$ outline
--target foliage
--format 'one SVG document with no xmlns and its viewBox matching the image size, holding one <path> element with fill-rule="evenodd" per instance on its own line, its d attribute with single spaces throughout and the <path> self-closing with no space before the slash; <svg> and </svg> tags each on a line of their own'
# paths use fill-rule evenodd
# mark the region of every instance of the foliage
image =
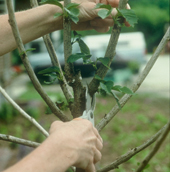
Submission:
<svg viewBox="0 0 170 172">
<path fill-rule="evenodd" d="M 64 6 L 57 0 L 43 0 L 39 3 L 42 4 L 52 4 L 60 7 L 61 8 L 63 13 L 57 13 L 53 16 L 55 17 L 64 16 L 66 20 L 67 20 L 71 19 L 73 22 L 77 24 L 77 23 L 79 20 L 78 15 L 79 17 L 79 9 L 77 7 L 80 5 L 76 3 L 69 3 L 66 7 L 62 7 Z"/>
<path fill-rule="evenodd" d="M 13 108 L 12 106 L 7 103 L 3 103 L 1 106 L 0 111 L 0 118 L 3 122 L 7 123 L 10 122 L 17 116 L 18 112 L 14 109 Z"/>
<path fill-rule="evenodd" d="M 139 21 L 137 26 L 137 30 L 142 31 L 145 35 L 147 46 L 150 53 L 156 45 L 157 46 L 161 39 L 165 31 L 165 26 L 169 21 L 169 16 L 168 11 L 165 10 L 153 5 L 154 6 L 141 6 L 143 5 L 134 7 L 136 13 L 139 18 Z"/>
</svg>

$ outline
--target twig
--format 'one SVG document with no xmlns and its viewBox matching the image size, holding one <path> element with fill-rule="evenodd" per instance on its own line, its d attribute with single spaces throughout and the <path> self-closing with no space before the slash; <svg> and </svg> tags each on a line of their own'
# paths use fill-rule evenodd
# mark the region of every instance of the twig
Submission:
<svg viewBox="0 0 170 172">
<path fill-rule="evenodd" d="M 161 145 L 166 138 L 168 134 L 170 131 L 170 119 L 166 127 L 161 135 L 158 139 L 155 145 L 148 155 L 146 157 L 142 162 L 136 171 L 137 172 L 141 172 L 149 162 L 151 159 L 156 153 L 159 149 Z"/>
<path fill-rule="evenodd" d="M 31 147 L 35 148 L 39 146 L 40 144 L 41 143 L 34 142 L 27 140 L 15 137 L 10 135 L 0 134 L 0 140 L 8 141 L 9 142 L 13 142 L 19 144 L 20 144 Z"/>
<path fill-rule="evenodd" d="M 37 91 L 41 96 L 47 104 L 53 113 L 63 121 L 69 121 L 69 120 L 60 110 L 55 104 L 48 96 L 44 91 L 35 74 L 30 64 L 27 56 L 26 53 L 23 43 L 20 36 L 16 21 L 13 9 L 11 0 L 7 0 L 7 7 L 9 15 L 9 22 L 11 26 L 13 33 L 15 39 L 18 47 L 21 58 L 25 67 L 32 82 L 34 86 Z"/>
<path fill-rule="evenodd" d="M 119 165 L 127 161 L 133 157 L 135 155 L 149 146 L 156 141 L 159 137 L 164 131 L 164 130 L 168 125 L 166 124 L 165 126 L 149 139 L 146 142 L 139 146 L 132 149 L 125 154 L 116 159 L 115 161 L 103 168 L 98 170 L 97 172 L 107 172 L 116 168 L 118 168 Z"/>
<path fill-rule="evenodd" d="M 16 104 L 12 99 L 0 85 L 0 91 L 2 94 L 14 108 L 23 116 L 33 124 L 44 136 L 48 137 L 49 135 L 47 131 L 32 117 L 30 116 Z"/>
<path fill-rule="evenodd" d="M 58 66 L 60 70 L 60 74 L 62 79 L 62 81 L 59 80 L 59 81 L 61 88 L 62 89 L 65 96 L 71 108 L 72 105 L 69 100 L 74 98 L 73 97 L 73 96 L 68 85 L 62 70 L 61 67 L 61 66 L 58 60 L 54 47 L 50 38 L 49 34 L 48 34 L 44 36 L 43 35 L 43 39 L 49 54 L 52 62 L 53 66 Z M 37 0 L 30 0 L 31 6 L 33 7 L 37 7 L 38 5 L 38 4 Z"/>
<path fill-rule="evenodd" d="M 116 24 L 115 23 L 112 29 L 111 35 L 108 46 L 107 47 L 106 54 L 105 52 L 105 57 L 109 58 L 110 60 L 108 66 L 110 66 L 111 62 L 112 62 L 115 55 L 115 51 L 119 36 L 121 31 L 121 27 Z M 95 92 L 97 92 L 99 84 L 99 80 L 98 80 L 94 78 L 93 79 L 90 83 L 89 86 L 89 92 L 92 96 Z M 108 70 L 108 68 L 102 64 L 101 65 L 97 71 L 96 74 L 102 78 L 102 80 L 105 76 Z M 117 8 L 121 9 L 125 8 L 126 4 L 127 4 L 127 0 L 120 0 L 119 5 L 119 7 Z"/>
<path fill-rule="evenodd" d="M 167 42 L 170 37 L 170 28 L 168 28 L 168 29 L 158 46 L 156 50 L 149 61 L 148 62 L 145 68 L 139 77 L 136 82 L 132 87 L 132 91 L 135 93 L 138 89 L 146 77 L 156 61 Z M 97 124 L 96 128 L 100 131 L 105 127 L 118 112 L 120 109 L 116 104 L 109 113 Z M 132 95 L 125 94 L 121 99 L 120 102 L 121 107 L 123 107 L 126 103 L 132 96 Z"/>
</svg>

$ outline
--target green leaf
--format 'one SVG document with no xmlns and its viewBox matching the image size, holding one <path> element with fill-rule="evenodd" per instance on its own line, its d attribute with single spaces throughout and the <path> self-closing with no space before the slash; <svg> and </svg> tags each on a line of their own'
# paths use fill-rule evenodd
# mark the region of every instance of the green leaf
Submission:
<svg viewBox="0 0 170 172">
<path fill-rule="evenodd" d="M 70 98 L 68 101 L 68 103 L 73 103 L 74 102 L 74 98 Z"/>
<path fill-rule="evenodd" d="M 117 9 L 118 13 L 119 16 L 123 16 L 129 24 L 130 24 L 133 28 L 136 23 L 137 23 L 138 19 L 135 13 L 132 9 L 123 9 L 121 10 Z"/>
<path fill-rule="evenodd" d="M 112 88 L 114 83 L 113 81 L 105 81 L 105 83 L 104 83 L 106 86 L 108 92 L 111 93 Z"/>
<path fill-rule="evenodd" d="M 101 77 L 97 75 L 95 75 L 94 78 L 100 81 L 103 81 Z"/>
<path fill-rule="evenodd" d="M 98 12 L 98 16 L 102 18 L 103 19 L 104 19 L 110 15 L 112 13 L 106 9 L 103 9 Z"/>
<path fill-rule="evenodd" d="M 76 16 L 80 15 L 78 14 L 80 13 L 78 8 L 71 8 L 70 11 L 71 14 Z"/>
<path fill-rule="evenodd" d="M 101 89 L 99 89 L 99 91 L 102 96 L 106 96 L 107 94 L 107 92 L 105 90 Z"/>
<path fill-rule="evenodd" d="M 63 15 L 63 13 L 55 13 L 54 16 L 54 18 L 56 18 Z"/>
<path fill-rule="evenodd" d="M 121 88 L 121 91 L 124 93 L 132 95 L 135 94 L 131 91 L 133 90 L 130 90 L 127 86 L 126 88 L 125 86 Z"/>
<path fill-rule="evenodd" d="M 70 19 L 76 24 L 78 23 L 79 19 L 77 16 L 69 14 Z"/>
<path fill-rule="evenodd" d="M 112 6 L 111 5 L 101 4 L 103 3 L 98 3 L 95 8 L 96 9 L 100 8 L 104 8 L 108 10 L 112 10 Z"/>
<path fill-rule="evenodd" d="M 45 74 L 54 72 L 59 73 L 60 73 L 60 71 L 59 67 L 55 66 L 51 66 L 53 67 L 50 67 L 41 71 L 38 72 L 38 74 Z"/>
<path fill-rule="evenodd" d="M 107 57 L 103 57 L 105 58 L 97 58 L 98 62 L 99 61 L 105 66 L 109 69 L 111 68 L 108 66 L 110 59 Z"/>
<path fill-rule="evenodd" d="M 73 54 L 69 56 L 67 61 L 68 63 L 72 63 L 76 61 L 77 60 L 83 58 L 81 59 L 86 60 L 90 58 L 91 56 L 92 55 L 88 55 L 83 53 L 75 53 L 77 54 Z"/>
<path fill-rule="evenodd" d="M 78 38 L 77 41 L 79 45 L 81 52 L 82 53 L 86 54 L 90 54 L 90 49 L 89 48 L 83 40 Z"/>
<path fill-rule="evenodd" d="M 63 9 L 63 5 L 57 0 L 43 0 L 39 3 L 42 4 L 51 4 L 59 6 L 62 10 Z"/>
<path fill-rule="evenodd" d="M 121 92 L 121 86 L 120 85 L 116 85 L 112 87 L 112 91 L 113 90 L 120 92 Z"/>
<path fill-rule="evenodd" d="M 81 4 L 74 3 L 70 3 L 65 7 L 68 9 L 75 8 L 79 6 Z"/>
<path fill-rule="evenodd" d="M 115 91 L 121 92 L 127 94 L 133 95 L 135 93 L 131 92 L 133 91 L 131 90 L 127 87 L 123 86 L 125 87 L 123 87 L 119 85 L 115 85 L 117 86 L 113 86 L 112 89 L 113 90 L 117 90 Z"/>
<path fill-rule="evenodd" d="M 119 109 L 121 109 L 121 105 L 120 104 L 119 99 L 114 92 L 111 92 L 111 93 L 115 99 L 119 107 Z"/>
<path fill-rule="evenodd" d="M 77 24 L 77 23 L 79 20 L 78 16 L 79 14 L 79 9 L 77 8 L 71 8 L 70 10 L 66 8 L 64 8 L 67 13 L 69 17 L 73 22 Z"/>
<path fill-rule="evenodd" d="M 45 81 L 44 82 L 44 83 L 49 85 L 54 83 L 56 81 L 57 77 L 56 77 L 54 78 L 49 82 Z"/>
<path fill-rule="evenodd" d="M 36 48 L 31 48 L 29 49 L 28 49 L 24 52 L 19 53 L 20 56 L 26 53 L 27 52 L 36 50 Z"/>
</svg>

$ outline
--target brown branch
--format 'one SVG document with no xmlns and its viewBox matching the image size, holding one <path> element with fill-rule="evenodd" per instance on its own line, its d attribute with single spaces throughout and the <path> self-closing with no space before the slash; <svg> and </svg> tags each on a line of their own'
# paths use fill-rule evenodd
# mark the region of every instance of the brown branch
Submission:
<svg viewBox="0 0 170 172">
<path fill-rule="evenodd" d="M 168 28 L 168 29 L 158 46 L 156 50 L 149 61 L 148 62 L 145 68 L 132 87 L 133 88 L 131 88 L 134 93 L 136 92 L 146 77 L 156 61 L 160 54 L 162 50 L 165 46 L 167 42 L 170 37 L 170 28 Z M 120 109 L 116 104 L 109 113 L 97 124 L 96 128 L 100 131 L 107 125 L 118 112 Z M 122 108 L 132 96 L 132 95 L 125 94 L 121 99 L 119 102 Z"/>
<path fill-rule="evenodd" d="M 0 134 L 0 140 L 11 142 L 24 145 L 27 146 L 35 148 L 39 146 L 40 144 L 41 143 L 34 142 L 27 140 L 15 137 L 10 135 Z"/>
<path fill-rule="evenodd" d="M 97 172 L 107 172 L 116 168 L 118 168 L 119 165 L 125 162 L 126 162 L 138 153 L 140 152 L 149 146 L 156 141 L 163 132 L 164 132 L 165 128 L 167 128 L 168 125 L 165 125 L 165 126 L 149 139 L 146 142 L 139 146 L 132 149 L 125 154 L 116 159 L 115 161 L 103 168 L 98 170 Z"/>
<path fill-rule="evenodd" d="M 64 31 L 63 35 L 64 47 L 65 65 L 65 68 L 66 78 L 69 84 L 72 84 L 74 81 L 74 69 L 73 64 L 67 62 L 68 58 L 72 53 L 71 37 L 71 22 L 70 18 L 66 17 L 64 17 L 63 20 L 63 33 Z M 64 0 L 64 7 L 66 7 L 70 2 L 71 4 L 71 0 Z"/>
<path fill-rule="evenodd" d="M 49 34 L 48 34 L 44 36 L 43 35 L 43 39 L 45 44 L 50 57 L 52 62 L 53 66 L 55 66 L 59 67 L 60 71 L 60 75 L 62 79 L 63 80 L 59 80 L 59 83 L 64 94 L 68 103 L 69 103 L 71 109 L 72 107 L 72 102 L 71 104 L 70 99 L 73 99 L 73 96 L 68 85 L 62 70 L 61 67 L 61 66 L 58 60 L 54 47 L 50 38 Z M 33 7 L 37 7 L 38 5 L 38 4 L 37 0 L 30 0 L 31 6 Z"/>
<path fill-rule="evenodd" d="M 106 54 L 105 52 L 105 57 L 109 58 L 110 60 L 108 65 L 109 67 L 112 62 L 115 55 L 115 51 L 119 36 L 121 31 L 121 27 L 116 24 L 115 23 L 112 29 L 111 35 L 108 46 L 107 47 Z M 94 78 L 93 79 L 90 83 L 89 85 L 89 89 L 90 95 L 92 95 L 96 92 L 97 92 L 99 85 L 99 80 L 98 80 Z M 108 70 L 108 68 L 102 64 L 101 65 L 97 71 L 96 74 L 102 78 L 102 80 L 105 76 Z M 127 4 L 127 0 L 120 0 L 118 8 L 121 9 L 125 8 L 126 4 Z"/>
<path fill-rule="evenodd" d="M 166 127 L 161 135 L 158 139 L 155 145 L 148 155 L 146 157 L 142 162 L 136 171 L 137 172 L 141 172 L 149 162 L 151 159 L 156 153 L 159 149 L 161 145 L 166 138 L 168 134 L 170 131 L 170 119 Z"/>
<path fill-rule="evenodd" d="M 14 37 L 16 41 L 20 55 L 21 58 L 29 76 L 34 86 L 37 91 L 41 96 L 47 104 L 53 113 L 63 121 L 69 121 L 69 120 L 60 110 L 55 104 L 55 103 L 51 101 L 51 100 L 48 96 L 44 91 L 35 74 L 30 64 L 22 41 L 20 35 L 17 25 L 13 9 L 11 0 L 7 0 L 7 7 L 9 15 L 9 22 L 11 26 Z"/>
</svg>

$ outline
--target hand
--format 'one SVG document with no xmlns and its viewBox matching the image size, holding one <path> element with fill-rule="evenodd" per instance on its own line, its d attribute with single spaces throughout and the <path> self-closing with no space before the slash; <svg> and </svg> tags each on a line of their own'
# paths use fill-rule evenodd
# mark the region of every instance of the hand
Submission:
<svg viewBox="0 0 170 172">
<path fill-rule="evenodd" d="M 98 132 L 92 125 L 88 120 L 82 119 L 80 120 L 74 120 L 70 122 L 62 123 L 64 122 L 58 121 L 54 122 L 51 126 L 50 132 L 50 136 L 53 140 L 54 143 L 55 141 L 57 146 L 59 144 L 57 143 L 62 143 L 61 148 L 61 150 L 65 156 L 66 159 L 69 159 L 71 165 L 85 170 L 87 172 L 94 172 L 95 168 L 94 164 L 101 160 L 101 156 L 102 156 L 100 152 L 103 146 L 101 137 L 100 136 Z"/>
<path fill-rule="evenodd" d="M 79 21 L 78 24 L 72 24 L 72 29 L 75 30 L 87 30 L 94 29 L 99 32 L 107 32 L 110 28 L 111 25 L 112 27 L 114 23 L 112 17 L 110 16 L 105 19 L 101 19 L 97 14 L 99 10 L 100 9 L 94 9 L 97 3 L 102 3 L 109 4 L 113 7 L 118 7 L 119 1 L 120 0 L 84 0 L 86 1 L 80 0 L 75 0 L 72 2 L 80 3 L 79 9 L 80 9 Z M 112 13 L 112 15 L 116 15 L 117 11 L 114 9 Z M 130 26 L 126 21 L 125 24 L 126 26 Z M 131 8 L 130 7 L 127 3 L 127 9 Z"/>
</svg>

